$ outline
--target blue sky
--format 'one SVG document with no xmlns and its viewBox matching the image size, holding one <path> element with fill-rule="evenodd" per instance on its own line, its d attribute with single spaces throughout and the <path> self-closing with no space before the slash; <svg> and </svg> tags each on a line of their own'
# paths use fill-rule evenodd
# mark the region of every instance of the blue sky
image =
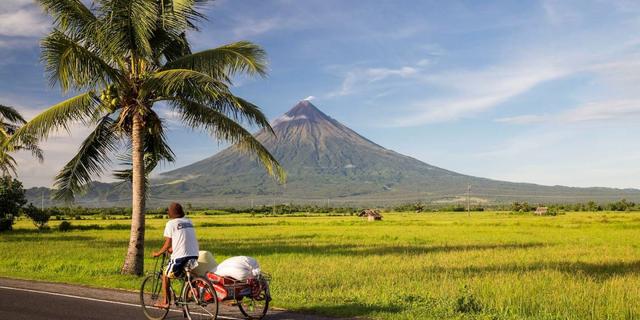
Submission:
<svg viewBox="0 0 640 320">
<path fill-rule="evenodd" d="M 207 7 L 208 21 L 201 25 L 201 32 L 189 35 L 196 49 L 204 49 L 239 40 L 250 40 L 263 46 L 269 54 L 270 71 L 267 79 L 238 79 L 234 92 L 260 105 L 271 119 L 287 111 L 299 100 L 312 95 L 314 104 L 331 116 L 385 147 L 441 167 L 467 174 L 511 181 L 521 181 L 552 185 L 628 187 L 640 188 L 640 66 L 640 1 L 415 1 L 247 0 L 241 1 L 219 0 Z M 16 106 L 29 117 L 63 98 L 58 89 L 49 87 L 40 64 L 38 40 L 49 28 L 48 20 L 30 0 L 3 0 L 0 4 L 0 103 Z M 71 134 L 61 133 L 44 143 L 47 159 L 41 164 L 20 153 L 20 177 L 27 186 L 51 185 L 52 177 L 71 156 L 87 131 L 78 125 Z M 201 132 L 183 129 L 171 121 L 170 141 L 178 156 L 178 163 L 164 167 L 161 171 L 185 165 L 213 154 L 226 145 L 211 139 Z"/>
</svg>

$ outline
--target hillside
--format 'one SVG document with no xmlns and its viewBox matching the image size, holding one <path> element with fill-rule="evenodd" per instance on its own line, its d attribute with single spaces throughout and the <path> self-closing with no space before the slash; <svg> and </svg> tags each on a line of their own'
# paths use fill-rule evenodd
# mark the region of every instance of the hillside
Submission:
<svg viewBox="0 0 640 320">
<path fill-rule="evenodd" d="M 274 155 L 287 170 L 288 177 L 286 185 L 278 185 L 268 176 L 258 162 L 232 146 L 210 157 L 181 168 L 162 174 L 152 182 L 150 204 L 162 204 L 172 200 L 178 200 L 196 204 L 219 205 L 248 205 L 254 203 L 288 202 L 325 204 L 328 200 L 334 204 L 356 204 L 379 205 L 424 200 L 444 203 L 464 201 L 469 184 L 472 188 L 471 197 L 473 202 L 501 202 L 518 201 L 542 202 L 609 201 L 624 198 L 635 200 L 640 198 L 640 191 L 632 189 L 592 188 L 577 188 L 506 182 L 464 175 L 431 165 L 385 148 L 369 140 L 323 113 L 309 101 L 302 101 L 273 122 L 274 135 L 264 131 L 258 132 L 256 136 Z M 86 203 L 121 203 L 126 206 L 129 198 L 127 186 L 96 183 L 90 192 L 79 201 Z"/>
</svg>

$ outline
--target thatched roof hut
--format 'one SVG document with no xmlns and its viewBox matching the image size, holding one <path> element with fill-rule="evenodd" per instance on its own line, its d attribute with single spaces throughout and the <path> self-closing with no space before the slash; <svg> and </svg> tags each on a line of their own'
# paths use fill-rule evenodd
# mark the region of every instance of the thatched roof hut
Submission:
<svg viewBox="0 0 640 320">
<path fill-rule="evenodd" d="M 369 220 L 367 221 L 371 221 L 382 220 L 382 216 L 383 217 L 378 210 L 370 209 L 365 209 L 360 212 L 358 216 L 364 218 L 366 217 Z"/>
</svg>

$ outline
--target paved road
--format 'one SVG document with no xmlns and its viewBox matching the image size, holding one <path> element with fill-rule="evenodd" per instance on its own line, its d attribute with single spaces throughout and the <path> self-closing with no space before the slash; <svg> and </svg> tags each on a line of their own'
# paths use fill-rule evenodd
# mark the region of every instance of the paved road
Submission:
<svg viewBox="0 0 640 320">
<path fill-rule="evenodd" d="M 137 293 L 126 291 L 94 288 L 52 283 L 28 281 L 0 278 L 0 319 L 24 320 L 42 320 L 61 319 L 70 320 L 145 319 L 138 304 Z M 269 312 L 266 319 L 279 320 L 296 320 L 300 319 L 319 320 L 324 320 L 328 318 L 293 313 L 282 310 L 274 310 Z M 219 319 L 243 319 L 237 309 L 221 305 Z M 182 312 L 177 310 L 169 313 L 167 319 L 183 319 Z"/>
</svg>

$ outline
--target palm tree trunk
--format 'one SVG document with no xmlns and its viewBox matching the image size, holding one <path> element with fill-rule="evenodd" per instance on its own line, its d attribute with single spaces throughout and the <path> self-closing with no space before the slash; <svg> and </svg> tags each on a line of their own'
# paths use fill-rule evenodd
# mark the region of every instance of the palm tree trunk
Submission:
<svg viewBox="0 0 640 320">
<path fill-rule="evenodd" d="M 144 141 L 143 137 L 144 133 L 142 120 L 140 115 L 134 115 L 131 139 L 132 145 L 132 216 L 130 238 L 128 250 L 121 273 L 126 274 L 142 275 L 144 264 L 144 245 L 145 223 L 145 179 L 144 156 Z"/>
</svg>

